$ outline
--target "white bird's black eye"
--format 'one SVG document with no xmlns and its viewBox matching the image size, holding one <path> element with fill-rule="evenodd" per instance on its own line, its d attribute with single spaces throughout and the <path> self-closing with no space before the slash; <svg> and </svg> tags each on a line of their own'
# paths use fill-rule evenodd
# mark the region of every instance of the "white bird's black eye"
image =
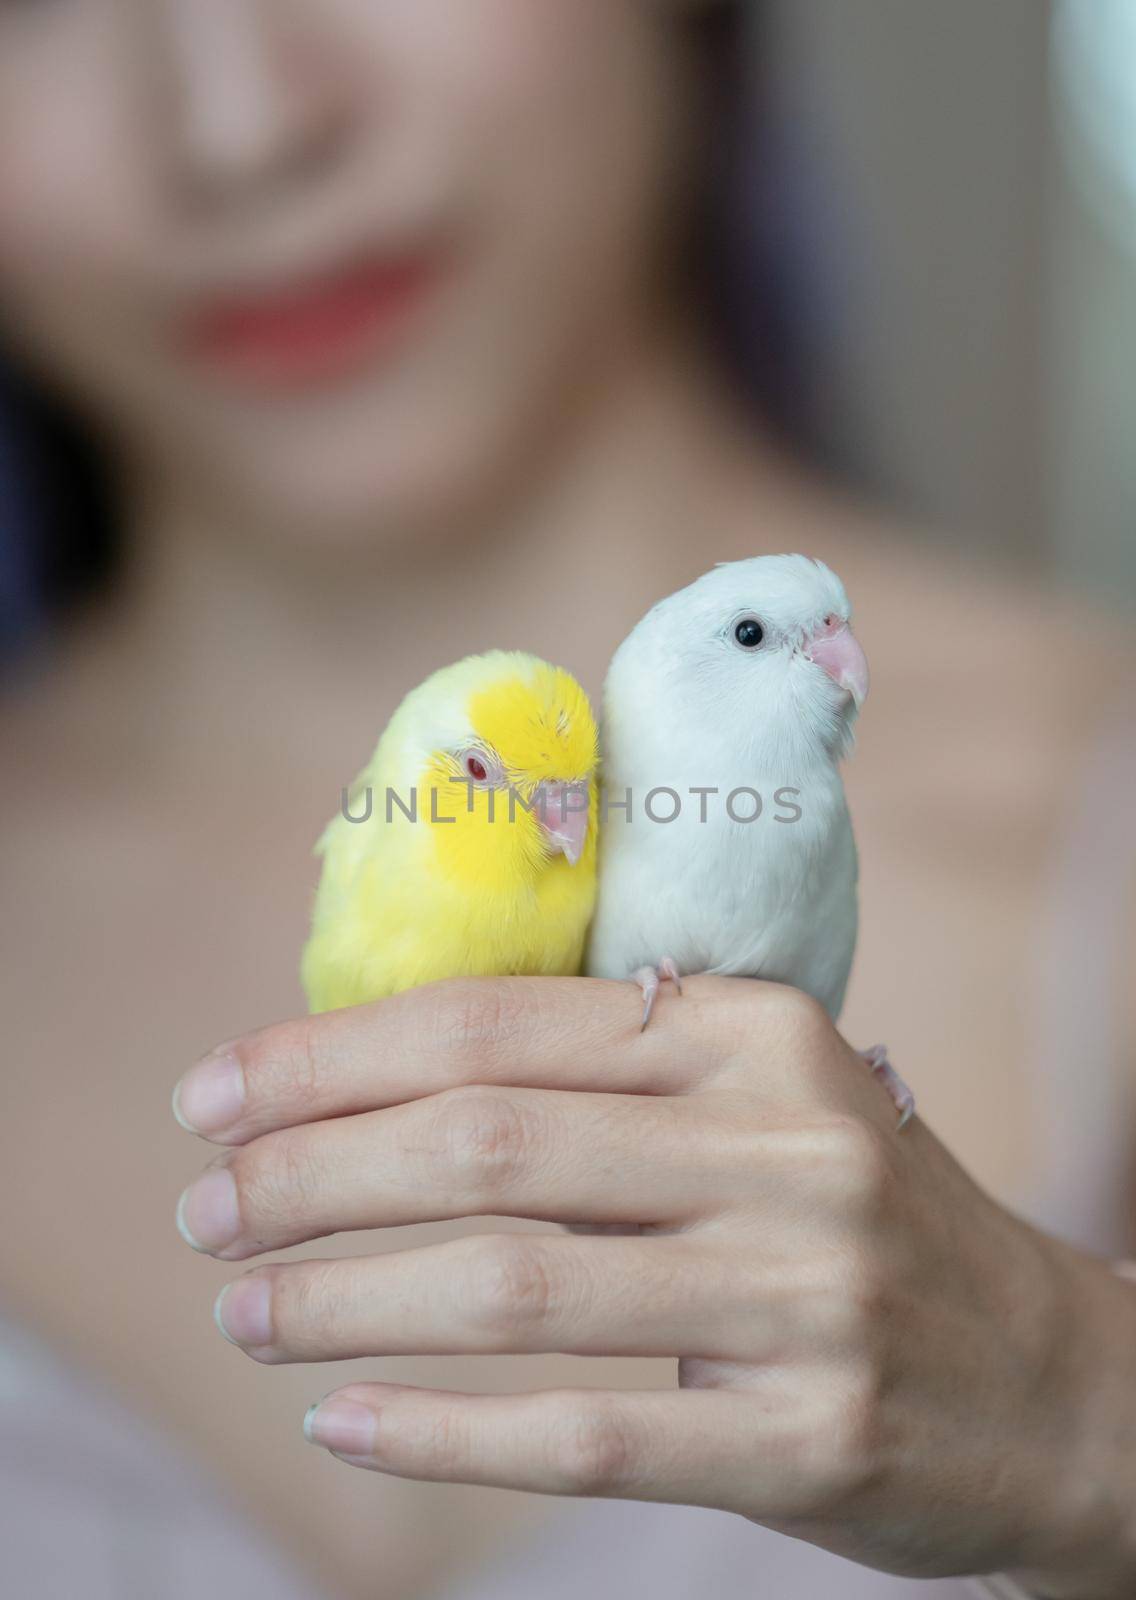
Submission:
<svg viewBox="0 0 1136 1600">
<path fill-rule="evenodd" d="M 754 650 L 762 644 L 765 636 L 765 631 L 761 623 L 756 618 L 745 618 L 738 622 L 734 629 L 734 639 L 741 648 L 748 650 Z"/>
</svg>

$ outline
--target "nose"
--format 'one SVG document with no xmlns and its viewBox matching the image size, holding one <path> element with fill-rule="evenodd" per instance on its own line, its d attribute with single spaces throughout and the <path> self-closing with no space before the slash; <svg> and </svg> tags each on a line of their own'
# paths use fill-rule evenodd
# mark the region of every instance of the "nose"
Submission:
<svg viewBox="0 0 1136 1600">
<path fill-rule="evenodd" d="M 160 17 L 171 80 L 167 115 L 172 126 L 175 163 L 193 191 L 218 196 L 283 179 L 318 163 L 341 138 L 351 119 L 353 74 L 349 44 L 339 37 L 332 8 L 306 0 L 160 0 Z"/>
</svg>

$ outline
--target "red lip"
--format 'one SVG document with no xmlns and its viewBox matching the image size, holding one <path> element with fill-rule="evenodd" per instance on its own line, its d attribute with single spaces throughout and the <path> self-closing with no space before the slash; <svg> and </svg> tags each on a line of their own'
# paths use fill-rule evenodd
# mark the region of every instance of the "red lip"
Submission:
<svg viewBox="0 0 1136 1600">
<path fill-rule="evenodd" d="M 393 340 L 409 324 L 438 274 L 437 262 L 424 256 L 367 262 L 303 286 L 217 301 L 188 323 L 188 345 L 197 356 L 227 375 L 256 386 L 285 388 L 305 386 L 346 374 Z"/>
</svg>

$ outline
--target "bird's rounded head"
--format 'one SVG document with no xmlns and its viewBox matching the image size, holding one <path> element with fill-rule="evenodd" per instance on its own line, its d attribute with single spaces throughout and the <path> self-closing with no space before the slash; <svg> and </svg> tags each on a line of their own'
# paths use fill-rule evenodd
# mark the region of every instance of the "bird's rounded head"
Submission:
<svg viewBox="0 0 1136 1600">
<path fill-rule="evenodd" d="M 598 757 L 598 732 L 586 693 L 569 673 L 526 653 L 497 651 L 470 658 L 437 672 L 406 699 L 396 719 L 408 769 L 414 771 L 422 813 L 442 870 L 461 883 L 499 890 L 529 886 L 546 873 L 594 872 L 596 833 L 595 777 Z"/>
<path fill-rule="evenodd" d="M 675 742 L 694 734 L 700 743 L 716 739 L 742 751 L 772 753 L 790 762 L 808 762 L 810 754 L 836 760 L 850 746 L 854 721 L 869 688 L 867 659 L 851 629 L 851 606 L 839 577 L 821 562 L 796 554 L 758 557 L 720 565 L 652 608 L 627 638 L 615 656 L 604 693 L 609 735 L 632 738 L 631 720 L 638 722 L 637 738 Z"/>
</svg>

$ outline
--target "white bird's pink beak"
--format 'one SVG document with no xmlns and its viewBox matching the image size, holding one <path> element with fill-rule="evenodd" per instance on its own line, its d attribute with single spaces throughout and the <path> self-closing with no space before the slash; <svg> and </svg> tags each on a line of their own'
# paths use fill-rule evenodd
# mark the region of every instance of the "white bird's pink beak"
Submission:
<svg viewBox="0 0 1136 1600">
<path fill-rule="evenodd" d="M 535 813 L 551 854 L 563 854 L 570 865 L 575 866 L 582 856 L 586 840 L 590 803 L 590 790 L 587 783 L 580 781 L 574 783 L 550 782 L 542 786 L 544 800 L 543 807 L 538 803 Z"/>
<path fill-rule="evenodd" d="M 866 655 L 847 622 L 838 617 L 827 618 L 822 626 L 808 638 L 802 648 L 805 655 L 824 670 L 837 685 L 851 695 L 857 708 L 862 704 L 868 693 L 870 680 Z"/>
</svg>

